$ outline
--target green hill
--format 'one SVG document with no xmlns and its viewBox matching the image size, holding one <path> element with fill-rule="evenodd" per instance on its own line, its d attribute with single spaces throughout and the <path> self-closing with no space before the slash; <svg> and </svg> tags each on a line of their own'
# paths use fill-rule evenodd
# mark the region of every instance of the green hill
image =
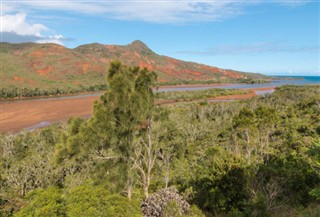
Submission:
<svg viewBox="0 0 320 217">
<path fill-rule="evenodd" d="M 233 70 L 224 69 L 196 63 L 183 61 L 165 56 L 159 55 L 154 52 L 141 41 L 135 41 L 126 46 L 93 44 L 82 45 L 74 49 L 70 49 L 56 44 L 43 44 L 29 43 L 17 44 L 1 43 L 0 53 L 2 65 L 1 70 L 2 89 L 44 89 L 48 90 L 57 89 L 80 91 L 93 86 L 92 90 L 99 89 L 104 83 L 105 74 L 110 62 L 114 60 L 119 60 L 127 65 L 145 67 L 149 70 L 155 71 L 158 75 L 158 83 L 176 83 L 191 82 L 195 83 L 208 82 L 216 83 L 229 82 L 250 81 L 253 79 L 263 79 L 267 77 L 259 74 L 238 72 Z"/>
</svg>

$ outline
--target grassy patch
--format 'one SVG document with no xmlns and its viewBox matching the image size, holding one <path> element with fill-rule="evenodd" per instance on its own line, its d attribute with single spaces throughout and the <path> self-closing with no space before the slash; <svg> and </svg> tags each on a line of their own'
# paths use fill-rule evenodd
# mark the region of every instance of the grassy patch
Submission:
<svg viewBox="0 0 320 217">
<path fill-rule="evenodd" d="M 213 98 L 219 96 L 223 96 L 239 94 L 244 94 L 249 93 L 249 90 L 229 89 L 225 89 L 216 88 L 212 89 L 202 90 L 182 91 L 181 91 L 159 92 L 155 94 L 156 99 L 164 100 L 185 101 L 191 101 L 197 99 L 202 99 Z"/>
</svg>

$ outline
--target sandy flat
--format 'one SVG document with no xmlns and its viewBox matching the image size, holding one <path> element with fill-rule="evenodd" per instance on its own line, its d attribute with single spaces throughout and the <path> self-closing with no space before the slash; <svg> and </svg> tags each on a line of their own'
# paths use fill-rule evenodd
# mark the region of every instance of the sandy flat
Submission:
<svg viewBox="0 0 320 217">
<path fill-rule="evenodd" d="M 98 96 L 84 96 L 80 98 L 69 98 L 38 100 L 24 100 L 5 102 L 0 102 L 0 132 L 15 132 L 28 127 L 38 124 L 42 122 L 50 122 L 63 121 L 68 119 L 73 116 L 82 117 L 89 116 L 92 112 L 93 102 L 99 98 Z"/>
</svg>

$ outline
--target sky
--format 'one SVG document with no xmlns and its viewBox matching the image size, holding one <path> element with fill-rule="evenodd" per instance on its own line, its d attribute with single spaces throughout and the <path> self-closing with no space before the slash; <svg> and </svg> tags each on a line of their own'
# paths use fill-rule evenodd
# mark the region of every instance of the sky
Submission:
<svg viewBox="0 0 320 217">
<path fill-rule="evenodd" d="M 18 1 L 10 0 L 1 0 L 1 41 L 13 43 L 31 42 L 42 43 L 57 43 L 69 48 L 74 48 L 80 45 L 94 43 L 124 45 L 128 44 L 135 40 L 141 40 L 156 53 L 187 61 L 196 62 L 227 69 L 232 69 L 241 71 L 262 73 L 268 75 L 320 75 L 320 1 L 298 0 L 205 0 L 201 1 L 189 0 L 118 0 L 98 0 L 94 1 L 82 0 L 22 0 Z"/>
</svg>

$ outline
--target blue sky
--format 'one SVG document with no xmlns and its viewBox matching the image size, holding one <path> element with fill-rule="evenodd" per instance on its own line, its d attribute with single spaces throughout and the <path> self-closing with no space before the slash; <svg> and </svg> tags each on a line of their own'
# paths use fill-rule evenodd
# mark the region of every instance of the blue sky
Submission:
<svg viewBox="0 0 320 217">
<path fill-rule="evenodd" d="M 85 44 L 96 42 L 104 44 L 116 44 L 123 45 L 128 44 L 137 39 L 141 40 L 157 53 L 188 61 L 193 61 L 223 68 L 252 72 L 257 72 L 272 75 L 278 74 L 285 75 L 320 75 L 320 5 L 319 1 L 295 0 L 249 0 L 245 1 L 223 0 L 206 0 L 202 1 L 186 0 L 151 0 L 147 1 L 139 0 L 131 0 L 121 1 L 111 0 L 107 1 L 103 0 L 90 1 L 82 0 L 32 0 L 9 1 L 1 0 L 1 41 L 12 42 L 16 43 L 30 41 L 41 43 L 48 42 L 58 43 L 70 48 Z"/>
</svg>

